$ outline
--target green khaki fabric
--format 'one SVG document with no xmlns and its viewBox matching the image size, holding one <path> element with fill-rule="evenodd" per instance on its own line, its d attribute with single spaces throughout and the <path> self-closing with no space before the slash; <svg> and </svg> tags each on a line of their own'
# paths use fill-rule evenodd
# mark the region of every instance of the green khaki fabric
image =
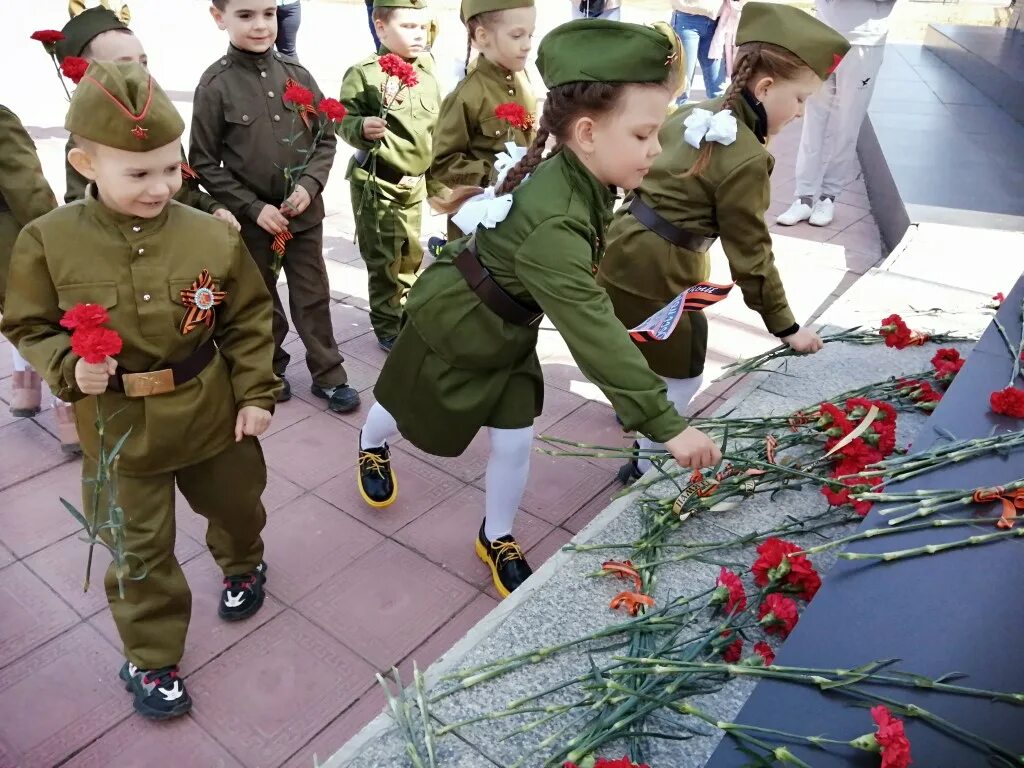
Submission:
<svg viewBox="0 0 1024 768">
<path fill-rule="evenodd" d="M 205 189 L 240 220 L 256 221 L 265 205 L 280 206 L 289 193 L 283 169 L 299 164 L 302 154 L 312 146 L 314 135 L 283 101 L 283 93 L 290 80 L 312 91 L 315 105 L 324 97 L 309 71 L 295 60 L 271 49 L 262 54 L 253 54 L 230 47 L 227 53 L 205 71 L 195 92 L 190 142 L 189 161 Z M 321 193 L 327 182 L 336 152 L 336 137 L 328 131 L 315 147 L 308 167 L 297 183 L 310 194 L 312 202 L 304 212 L 289 221 L 292 233 L 321 224 L 324 217 L 324 205 Z"/>
<path fill-rule="evenodd" d="M 80 57 L 93 39 L 102 33 L 113 30 L 124 30 L 128 28 L 113 11 L 103 5 L 81 10 L 76 15 L 74 7 L 69 6 L 72 17 L 61 30 L 66 38 L 56 43 L 56 52 L 58 60 L 63 60 L 66 56 Z"/>
<path fill-rule="evenodd" d="M 33 220 L 56 208 L 56 199 L 44 176 L 34 143 L 20 120 L 12 111 L 0 104 L 0 313 L 3 312 L 9 266 L 15 242 L 22 228 Z"/>
<path fill-rule="evenodd" d="M 99 439 L 95 426 L 96 402 L 78 389 L 73 372 L 79 358 L 71 350 L 69 334 L 58 324 L 64 312 L 80 303 L 101 304 L 110 314 L 109 326 L 121 335 L 124 346 L 116 361 L 126 370 L 136 372 L 159 370 L 190 356 L 205 340 L 214 339 L 219 353 L 198 377 L 163 395 L 133 399 L 111 389 L 99 397 L 104 414 L 120 414 L 110 426 L 112 431 L 134 430 L 119 455 L 119 471 L 126 475 L 160 474 L 193 465 L 220 453 L 233 443 L 237 410 L 250 405 L 272 411 L 280 383 L 272 372 L 271 303 L 265 284 L 234 227 L 173 201 L 154 219 L 140 219 L 110 211 L 91 192 L 85 199 L 53 211 L 29 224 L 18 238 L 12 259 L 8 296 L 0 328 L 61 399 L 73 403 L 84 455 L 96 459 Z M 180 292 L 191 287 L 205 268 L 227 297 L 215 308 L 213 329 L 202 324 L 184 336 L 179 328 L 186 311 Z"/>
<path fill-rule="evenodd" d="M 184 131 L 184 122 L 169 98 L 144 67 L 136 63 L 92 62 L 74 92 L 65 121 L 65 128 L 73 135 L 110 147 L 133 152 L 148 152 L 178 141 Z"/>
<path fill-rule="evenodd" d="M 615 316 L 607 294 L 595 284 L 594 273 L 600 260 L 614 198 L 568 149 L 563 149 L 536 169 L 531 178 L 515 191 L 513 206 L 507 218 L 494 229 L 478 229 L 476 240 L 480 260 L 503 289 L 521 301 L 538 305 L 563 336 L 584 377 L 598 386 L 612 402 L 626 429 L 636 429 L 662 442 L 675 436 L 687 426 L 667 399 L 664 383 L 652 373 Z M 426 269 L 408 296 L 405 324 L 376 384 L 375 397 L 395 418 L 403 435 L 423 451 L 448 457 L 462 453 L 481 427 L 515 428 L 529 426 L 543 408 L 543 379 L 536 351 L 538 328 L 508 324 L 481 302 L 451 261 L 467 244 L 464 238 L 448 244 L 435 264 Z"/>
<path fill-rule="evenodd" d="M 770 175 L 775 162 L 758 136 L 758 116 L 744 99 L 739 103 L 737 140 L 729 146 L 715 144 L 709 166 L 701 178 L 681 178 L 681 174 L 695 163 L 699 152 L 683 140 L 685 119 L 695 107 L 717 112 L 722 106 L 722 98 L 684 107 L 667 119 L 659 135 L 663 150 L 639 189 L 629 195 L 610 226 L 608 250 L 597 274 L 598 282 L 608 291 L 622 324 L 632 328 L 663 307 L 685 289 L 710 277 L 710 255 L 679 248 L 643 226 L 626 208 L 635 194 L 672 224 L 688 232 L 707 237 L 719 236 L 733 276 L 747 305 L 761 315 L 769 332 L 786 330 L 795 324 L 772 253 L 772 240 L 764 216 L 770 204 Z M 638 345 L 654 373 L 671 378 L 690 378 L 703 372 L 707 342 L 707 320 L 702 312 L 686 312 L 669 340 Z"/>
<path fill-rule="evenodd" d="M 534 0 L 462 0 L 460 11 L 460 18 L 464 23 L 475 16 L 484 13 L 526 7 L 534 7 Z"/>
<path fill-rule="evenodd" d="M 544 36 L 538 50 L 537 67 L 546 86 L 550 88 L 573 82 L 664 82 L 673 76 L 678 65 L 678 40 L 665 24 L 655 27 L 601 19 L 581 19 L 562 24 Z"/>
<path fill-rule="evenodd" d="M 818 19 L 798 8 L 778 3 L 758 2 L 749 2 L 744 4 L 736 36 L 736 44 L 759 42 L 774 44 L 790 51 L 802 60 L 823 80 L 833 73 L 850 48 L 850 43 L 839 33 Z"/>
</svg>

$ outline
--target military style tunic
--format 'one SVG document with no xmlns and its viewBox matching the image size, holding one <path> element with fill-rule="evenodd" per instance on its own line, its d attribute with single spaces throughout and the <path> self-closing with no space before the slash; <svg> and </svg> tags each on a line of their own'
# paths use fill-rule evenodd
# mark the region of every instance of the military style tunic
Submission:
<svg viewBox="0 0 1024 768">
<path fill-rule="evenodd" d="M 6 107 L 0 105 L 0 312 L 3 312 L 11 253 L 19 233 L 26 224 L 56 207 L 57 201 L 44 176 L 34 143 L 18 117 Z"/>
<path fill-rule="evenodd" d="M 613 202 L 612 192 L 595 179 L 569 149 L 564 149 L 540 165 L 530 178 L 515 191 L 513 207 L 498 228 L 477 230 L 478 257 L 499 285 L 522 302 L 533 302 L 545 312 L 563 336 L 583 374 L 608 396 L 627 429 L 636 429 L 662 442 L 675 436 L 687 426 L 667 399 L 664 383 L 651 372 L 615 316 L 607 296 L 594 282 Z M 514 428 L 528 427 L 542 410 L 543 378 L 536 350 L 538 328 L 508 323 L 481 302 L 451 261 L 467 243 L 464 238 L 449 244 L 412 290 L 406 306 L 406 322 L 374 389 L 378 401 L 394 416 L 403 435 L 422 450 L 438 455 L 460 455 L 481 427 Z"/>
<path fill-rule="evenodd" d="M 695 163 L 699 151 L 684 141 L 684 120 L 696 106 L 716 112 L 723 102 L 718 99 L 682 108 L 667 120 L 659 135 L 663 150 L 639 189 L 630 194 L 610 225 L 608 250 L 597 275 L 598 283 L 606 288 L 621 322 L 632 328 L 663 307 L 685 289 L 710 277 L 710 254 L 697 253 L 672 244 L 644 226 L 626 208 L 635 194 L 673 225 L 687 232 L 706 237 L 720 236 L 732 273 L 747 305 L 762 316 L 768 331 L 777 334 L 796 325 L 773 257 L 771 235 L 763 217 L 770 204 L 770 175 L 775 161 L 764 145 L 765 125 L 745 99 L 739 103 L 737 140 L 729 146 L 715 143 L 708 168 L 701 178 L 680 178 Z M 669 340 L 638 345 L 653 371 L 668 378 L 690 378 L 703 372 L 707 341 L 707 320 L 701 312 L 686 312 Z"/>
<path fill-rule="evenodd" d="M 134 431 L 120 453 L 119 472 L 128 475 L 156 474 L 196 464 L 225 450 L 233 443 L 236 411 L 249 404 L 272 412 L 278 383 L 272 372 L 271 303 L 261 277 L 234 227 L 173 201 L 154 219 L 138 219 L 110 211 L 91 193 L 86 199 L 58 209 L 26 226 L 17 242 L 12 262 L 10 290 L 1 329 L 62 400 L 74 402 L 83 453 L 95 461 L 98 447 L 94 404 L 78 390 L 73 372 L 79 357 L 71 352 L 69 333 L 58 324 L 64 312 L 79 303 L 101 304 L 110 314 L 109 326 L 121 335 L 124 346 L 116 361 L 126 370 L 136 372 L 158 370 L 186 358 L 211 337 L 219 352 L 198 377 L 165 394 L 133 399 L 111 389 L 99 397 L 106 415 L 121 411 L 111 428 L 132 425 Z M 201 324 L 185 336 L 178 327 L 186 311 L 180 291 L 190 288 L 205 268 L 227 297 L 216 308 L 213 329 Z"/>
</svg>

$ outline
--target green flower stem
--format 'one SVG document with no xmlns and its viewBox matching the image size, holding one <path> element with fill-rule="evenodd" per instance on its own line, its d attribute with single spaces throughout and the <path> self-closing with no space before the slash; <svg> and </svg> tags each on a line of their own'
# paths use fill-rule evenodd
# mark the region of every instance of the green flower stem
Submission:
<svg viewBox="0 0 1024 768">
<path fill-rule="evenodd" d="M 968 525 L 975 526 L 987 523 L 994 523 L 1002 518 L 996 517 L 980 517 L 976 518 L 946 518 L 938 519 L 927 522 L 886 528 L 872 529 L 828 542 L 824 544 L 802 550 L 799 554 L 814 555 L 852 542 L 874 538 L 882 536 L 933 528 L 942 528 Z M 1011 520 L 1024 520 L 1022 516 L 1012 516 Z M 891 525 L 896 521 L 891 521 Z"/>
<path fill-rule="evenodd" d="M 1005 328 L 997 317 L 993 317 L 993 322 L 1003 340 L 1012 359 L 1016 356 L 1018 361 L 1019 361 L 1018 349 L 1010 339 Z M 1012 386 L 1015 376 L 1010 381 Z"/>
<path fill-rule="evenodd" d="M 1016 351 L 1011 352 L 1013 359 L 1013 366 L 1009 382 L 1009 386 L 1014 386 L 1017 378 L 1021 373 L 1021 362 L 1024 355 L 1024 301 L 1022 301 L 1020 312 L 1020 316 L 1022 327 L 1021 339 L 1019 341 Z"/>
<path fill-rule="evenodd" d="M 888 562 L 913 558 L 918 556 L 931 555 L 955 549 L 992 543 L 1003 539 L 1024 537 L 1024 528 L 1005 530 L 993 533 L 973 536 L 966 539 L 947 543 L 926 545 L 914 548 L 883 553 L 856 553 L 844 552 L 839 554 L 840 558 L 848 560 L 880 560 Z"/>
</svg>

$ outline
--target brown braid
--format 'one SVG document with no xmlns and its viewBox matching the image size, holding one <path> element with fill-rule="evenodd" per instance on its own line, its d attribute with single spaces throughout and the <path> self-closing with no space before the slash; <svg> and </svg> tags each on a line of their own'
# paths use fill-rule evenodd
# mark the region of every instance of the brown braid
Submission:
<svg viewBox="0 0 1024 768">
<path fill-rule="evenodd" d="M 729 86 L 724 95 L 720 110 L 731 109 L 735 115 L 740 106 L 745 88 L 762 77 L 769 77 L 783 81 L 797 78 L 806 71 L 810 71 L 806 64 L 786 49 L 767 43 L 753 42 L 743 44 L 737 49 L 735 70 Z M 694 164 L 686 173 L 682 174 L 682 178 L 701 177 L 709 166 L 715 142 L 704 142 Z"/>
<path fill-rule="evenodd" d="M 504 195 L 514 190 L 528 175 L 534 171 L 541 161 L 550 133 L 543 125 L 539 128 L 535 139 L 522 159 L 512 168 L 508 171 L 502 183 L 495 191 L 496 196 Z"/>
</svg>

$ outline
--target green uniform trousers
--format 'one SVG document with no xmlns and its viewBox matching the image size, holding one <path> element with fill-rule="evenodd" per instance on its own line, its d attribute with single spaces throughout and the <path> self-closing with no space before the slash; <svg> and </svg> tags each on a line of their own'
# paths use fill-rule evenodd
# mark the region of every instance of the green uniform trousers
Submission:
<svg viewBox="0 0 1024 768">
<path fill-rule="evenodd" d="M 352 207 L 357 212 L 355 224 L 360 252 L 367 268 L 370 319 L 378 339 L 391 339 L 398 335 L 406 296 L 414 283 L 422 264 L 423 252 L 420 242 L 422 201 L 402 203 L 379 196 L 375 207 L 369 200 L 361 212 L 364 184 L 350 180 Z"/>
<path fill-rule="evenodd" d="M 343 366 L 343 357 L 334 338 L 330 309 L 330 288 L 322 250 L 323 232 L 322 223 L 294 234 L 293 239 L 287 242 L 283 268 L 287 281 L 291 320 L 306 350 L 306 362 L 314 384 L 327 389 L 347 383 L 347 374 Z M 258 266 L 273 300 L 274 372 L 282 376 L 290 361 L 290 355 L 282 348 L 290 325 L 279 294 L 273 265 L 276 257 L 271 248 L 274 237 L 252 222 L 242 220 L 241 236 Z"/>
<path fill-rule="evenodd" d="M 175 555 L 175 483 L 193 510 L 208 520 L 206 543 L 225 576 L 243 574 L 256 568 L 263 558 L 264 547 L 261 535 L 267 518 L 261 499 L 268 474 L 259 441 L 249 436 L 206 461 L 171 472 L 140 476 L 118 474 L 118 500 L 125 513 L 124 548 L 145 564 L 145 576 L 139 580 L 124 580 L 125 598 L 120 598 L 113 563 L 104 576 L 107 599 L 128 661 L 143 669 L 155 669 L 178 664 L 182 658 L 191 611 L 191 592 Z M 83 464 L 83 479 L 95 477 L 96 463 L 85 457 Z M 90 485 L 82 487 L 87 518 L 92 508 Z M 139 560 L 130 557 L 131 575 L 139 575 Z M 100 501 L 100 515 L 106 515 L 105 498 Z"/>
</svg>

